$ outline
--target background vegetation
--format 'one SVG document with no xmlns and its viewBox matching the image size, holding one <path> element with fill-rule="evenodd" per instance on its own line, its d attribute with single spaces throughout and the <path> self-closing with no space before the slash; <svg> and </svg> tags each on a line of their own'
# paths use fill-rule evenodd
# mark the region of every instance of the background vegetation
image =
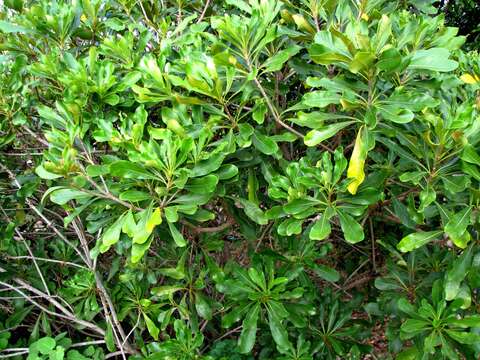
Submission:
<svg viewBox="0 0 480 360">
<path fill-rule="evenodd" d="M 0 358 L 56 359 L 279 359 L 478 359 L 480 355 L 480 251 L 479 230 L 480 132 L 479 109 L 480 60 L 477 51 L 479 8 L 476 1 L 382 0 L 256 0 L 156 1 L 110 0 L 54 1 L 3 0 L 0 11 Z"/>
</svg>

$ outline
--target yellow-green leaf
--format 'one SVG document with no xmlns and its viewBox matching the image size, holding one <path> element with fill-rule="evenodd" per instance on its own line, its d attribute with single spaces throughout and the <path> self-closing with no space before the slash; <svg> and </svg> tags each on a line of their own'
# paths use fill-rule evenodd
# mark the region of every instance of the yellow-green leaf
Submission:
<svg viewBox="0 0 480 360">
<path fill-rule="evenodd" d="M 157 207 L 148 220 L 146 224 L 146 228 L 147 232 L 151 233 L 156 226 L 161 224 L 162 222 L 162 218 L 161 209 Z"/>
<path fill-rule="evenodd" d="M 460 78 L 464 83 L 469 84 L 475 84 L 479 82 L 480 82 L 480 77 L 479 77 L 476 75 L 467 74 L 463 74 Z"/>
<path fill-rule="evenodd" d="M 365 177 L 364 166 L 366 158 L 367 152 L 367 148 L 364 137 L 364 129 L 366 128 L 361 128 L 358 133 L 355 142 L 354 148 L 349 162 L 349 166 L 347 172 L 347 177 L 353 181 L 346 187 L 351 194 L 355 195 L 360 184 L 364 181 Z"/>
</svg>

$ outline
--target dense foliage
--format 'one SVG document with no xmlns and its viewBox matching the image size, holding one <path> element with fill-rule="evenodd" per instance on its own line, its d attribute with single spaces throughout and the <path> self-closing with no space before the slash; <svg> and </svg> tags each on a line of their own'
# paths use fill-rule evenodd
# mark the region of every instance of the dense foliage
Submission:
<svg viewBox="0 0 480 360">
<path fill-rule="evenodd" d="M 466 39 L 440 15 L 434 1 L 406 0 L 192 0 L 80 0 L 3 0 L 0 15 L 0 357 L 38 359 L 263 359 L 476 359 L 480 357 L 480 184 L 480 57 L 462 48 Z"/>
<path fill-rule="evenodd" d="M 467 47 L 475 48 L 478 49 L 480 45 L 480 2 L 473 0 L 444 0 L 439 8 L 445 15 L 447 23 L 459 27 L 459 33 L 467 35 Z"/>
</svg>

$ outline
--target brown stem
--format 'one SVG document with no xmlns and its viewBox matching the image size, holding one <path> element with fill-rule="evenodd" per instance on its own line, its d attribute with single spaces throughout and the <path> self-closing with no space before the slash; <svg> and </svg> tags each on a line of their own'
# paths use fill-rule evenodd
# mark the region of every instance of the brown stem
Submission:
<svg viewBox="0 0 480 360">
<path fill-rule="evenodd" d="M 191 228 L 193 232 L 198 233 L 213 233 L 217 232 L 222 231 L 230 227 L 235 223 L 233 219 L 228 219 L 226 222 L 218 226 L 212 227 L 200 227 L 196 226 L 185 220 L 181 220 L 182 223 L 187 226 Z"/>
<path fill-rule="evenodd" d="M 203 19 L 209 6 L 210 2 L 210 0 L 207 0 L 204 7 L 202 12 L 198 20 L 197 19 L 197 23 L 200 23 Z"/>
</svg>

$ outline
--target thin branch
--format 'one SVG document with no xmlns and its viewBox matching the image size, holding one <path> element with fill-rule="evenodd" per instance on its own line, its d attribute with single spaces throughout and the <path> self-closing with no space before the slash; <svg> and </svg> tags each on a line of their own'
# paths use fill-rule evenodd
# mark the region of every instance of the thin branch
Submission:
<svg viewBox="0 0 480 360">
<path fill-rule="evenodd" d="M 47 226 L 53 230 L 56 235 L 68 245 L 77 253 L 84 263 L 88 264 L 87 260 L 75 245 L 68 240 L 53 224 L 53 223 L 44 216 L 32 202 L 30 199 L 26 198 L 25 201 L 30 208 L 38 215 Z M 13 173 L 4 165 L 0 162 L 0 168 L 6 172 L 17 187 L 19 189 L 21 189 L 21 185 L 18 181 Z"/>
<path fill-rule="evenodd" d="M 198 233 L 213 233 L 222 231 L 230 227 L 235 223 L 233 219 L 228 219 L 226 222 L 218 226 L 212 227 L 207 227 L 205 228 L 196 226 L 185 220 L 181 220 L 182 223 L 187 226 L 191 228 L 193 232 Z"/>
<path fill-rule="evenodd" d="M 135 351 L 132 347 L 126 340 L 126 335 L 119 321 L 112 301 L 103 284 L 101 276 L 95 269 L 95 264 L 89 257 L 89 249 L 88 244 L 82 224 L 79 217 L 77 216 L 72 223 L 75 231 L 79 239 L 86 258 L 88 259 L 87 265 L 94 274 L 95 276 L 96 284 L 100 297 L 104 312 L 105 317 L 112 327 L 112 330 L 118 346 L 124 359 L 126 359 L 125 353 L 125 349 L 130 353 L 135 353 Z"/>
<path fill-rule="evenodd" d="M 37 141 L 44 145 L 48 148 L 49 146 L 49 142 L 44 139 L 40 137 L 39 136 L 38 134 L 34 133 L 31 129 L 26 126 L 22 126 L 22 129 L 26 131 L 29 135 Z"/>
<path fill-rule="evenodd" d="M 46 292 L 49 296 L 51 295 L 44 277 L 37 263 L 32 251 L 27 242 L 21 233 L 17 228 L 15 225 L 15 231 L 18 236 L 21 240 L 26 248 L 31 258 L 35 268 L 41 280 L 43 286 Z M 7 220 L 7 221 L 11 222 L 11 220 L 5 211 L 0 207 L 3 213 Z"/>
<path fill-rule="evenodd" d="M 117 352 L 110 353 L 105 356 L 105 359 L 107 359 L 115 357 L 119 355 L 122 355 L 122 352 L 121 351 L 117 351 Z"/>
<path fill-rule="evenodd" d="M 43 261 L 47 262 L 56 263 L 63 265 L 68 265 L 76 267 L 83 269 L 88 270 L 88 268 L 82 265 L 71 262 L 53 259 L 42 258 L 38 257 L 33 257 L 38 261 Z M 23 259 L 32 259 L 32 257 L 30 256 L 6 256 L 6 258 L 14 260 Z"/>
<path fill-rule="evenodd" d="M 241 330 L 242 328 L 241 324 L 240 326 L 237 327 L 227 332 L 215 340 L 215 342 L 217 342 L 222 339 L 228 336 Z"/>
<path fill-rule="evenodd" d="M 34 300 L 28 295 L 16 287 L 2 281 L 0 281 L 0 285 L 10 289 L 18 293 L 24 297 L 28 301 L 46 313 L 56 317 L 63 318 L 82 326 L 89 328 L 93 330 L 102 336 L 105 336 L 105 331 L 96 325 L 86 321 L 77 318 L 59 303 L 51 297 L 50 297 L 43 293 L 39 290 L 29 285 L 22 280 L 17 278 L 15 278 L 12 280 L 21 285 L 25 288 L 38 295 L 43 295 L 42 297 L 53 305 L 58 309 L 63 312 L 63 314 L 57 313 L 50 310 L 45 307 Z"/>
<path fill-rule="evenodd" d="M 125 340 L 123 341 L 122 345 L 124 345 L 126 341 L 127 341 L 130 336 L 134 331 L 136 329 L 140 322 L 141 313 L 140 312 L 137 318 L 137 320 L 135 324 L 126 336 Z"/>
<path fill-rule="evenodd" d="M 72 348 L 79 347 L 88 346 L 92 345 L 105 344 L 105 340 L 95 340 L 93 341 L 88 341 L 76 343 L 71 345 L 70 347 Z"/>
<path fill-rule="evenodd" d="M 281 119 L 278 113 L 272 103 L 265 90 L 259 81 L 255 76 L 253 79 L 257 87 L 261 93 L 266 102 L 269 109 L 276 122 L 280 125 L 300 138 L 303 139 L 303 134 L 294 129 L 290 126 L 284 123 Z"/>
<path fill-rule="evenodd" d="M 197 21 L 197 23 L 200 23 L 203 19 L 209 6 L 210 2 L 210 0 L 206 0 L 206 2 L 202 12 L 200 16 Z"/>
<path fill-rule="evenodd" d="M 24 355 L 28 354 L 29 351 L 28 350 L 26 351 L 22 351 L 10 354 L 5 355 L 1 355 L 0 353 L 0 359 L 8 358 L 12 357 L 21 356 L 19 355 Z"/>
<path fill-rule="evenodd" d="M 377 272 L 376 259 L 375 239 L 374 233 L 373 224 L 371 217 L 369 217 L 369 225 L 371 237 L 372 258 L 373 268 L 375 273 Z"/>
<path fill-rule="evenodd" d="M 1 352 L 13 352 L 24 351 L 28 351 L 29 349 L 24 347 L 22 348 L 9 348 L 1 350 L 0 351 Z"/>
<path fill-rule="evenodd" d="M 96 182 L 87 175 L 85 171 L 84 171 L 83 175 L 90 184 L 94 186 L 95 188 L 100 194 L 92 192 L 90 192 L 94 195 L 107 199 L 111 200 L 133 210 L 140 211 L 144 209 L 135 206 L 127 202 L 120 199 L 112 194 L 111 192 L 103 190 Z M 81 191 L 88 192 L 84 190 L 83 190 Z"/>
</svg>

